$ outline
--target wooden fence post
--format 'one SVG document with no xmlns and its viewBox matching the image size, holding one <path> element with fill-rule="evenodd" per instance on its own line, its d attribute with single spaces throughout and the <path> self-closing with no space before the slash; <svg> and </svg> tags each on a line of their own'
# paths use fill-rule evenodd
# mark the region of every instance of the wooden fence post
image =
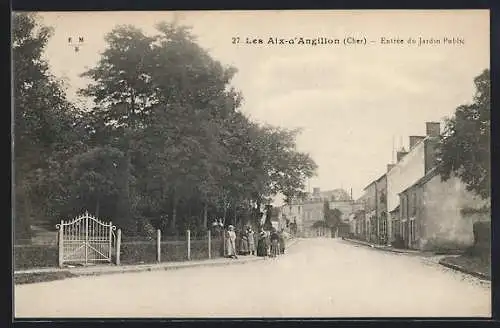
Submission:
<svg viewBox="0 0 500 328">
<path fill-rule="evenodd" d="M 121 229 L 118 229 L 117 234 L 116 254 L 116 265 L 120 265 L 120 257 L 121 249 L 120 251 L 121 245 L 121 233 L 122 235 Z"/>
<path fill-rule="evenodd" d="M 212 231 L 208 230 L 208 258 L 211 259 L 211 232 Z"/>
<path fill-rule="evenodd" d="M 63 242 L 63 227 L 64 221 L 61 221 L 59 228 L 58 237 L 58 263 L 59 267 L 62 267 L 63 265 L 63 253 L 64 249 Z"/>
<path fill-rule="evenodd" d="M 226 231 L 222 230 L 222 246 L 223 252 L 222 257 L 225 257 L 226 255 L 226 241 L 225 243 L 226 237 L 225 232 Z"/>
<path fill-rule="evenodd" d="M 190 230 L 187 230 L 187 259 L 190 260 L 191 258 L 191 245 Z"/>
<path fill-rule="evenodd" d="M 160 263 L 161 261 L 161 231 L 159 228 L 157 231 L 157 262 Z"/>
</svg>

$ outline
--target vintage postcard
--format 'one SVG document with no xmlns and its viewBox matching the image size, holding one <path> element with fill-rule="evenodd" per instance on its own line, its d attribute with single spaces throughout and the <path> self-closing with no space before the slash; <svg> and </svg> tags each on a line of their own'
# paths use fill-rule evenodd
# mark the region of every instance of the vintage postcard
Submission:
<svg viewBox="0 0 500 328">
<path fill-rule="evenodd" d="M 488 10 L 291 10 L 285 11 L 17 12 L 12 13 L 13 120 L 14 182 L 12 186 L 14 231 L 13 264 L 15 318 L 242 318 L 491 317 L 490 104 L 490 15 Z"/>
</svg>

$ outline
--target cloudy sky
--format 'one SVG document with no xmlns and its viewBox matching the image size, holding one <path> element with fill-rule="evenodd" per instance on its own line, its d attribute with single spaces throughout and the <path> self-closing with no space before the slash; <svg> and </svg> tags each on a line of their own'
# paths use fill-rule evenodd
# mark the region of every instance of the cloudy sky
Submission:
<svg viewBox="0 0 500 328">
<path fill-rule="evenodd" d="M 55 32 L 45 52 L 54 75 L 67 80 L 70 96 L 87 82 L 78 77 L 86 68 L 94 66 L 105 47 L 104 36 L 116 25 L 131 24 L 142 29 L 146 33 L 154 33 L 154 23 L 161 21 L 175 21 L 192 27 L 200 45 L 209 51 L 214 58 L 239 70 L 232 84 L 243 92 L 245 100 L 242 110 L 254 120 L 290 128 L 300 127 L 304 129 L 298 140 L 298 149 L 309 153 L 319 166 L 317 177 L 310 180 L 310 187 L 319 187 L 323 190 L 338 188 L 353 189 L 354 198 L 360 196 L 365 186 L 383 173 L 393 157 L 393 146 L 408 145 L 408 135 L 425 135 L 425 121 L 442 121 L 445 116 L 450 116 L 458 105 L 470 102 L 474 91 L 473 78 L 489 65 L 489 11 L 297 11 L 215 12 L 55 12 L 40 15 L 45 24 L 54 27 Z M 271 37 L 291 39 L 295 37 L 340 39 L 341 45 L 255 45 L 243 43 L 248 38 L 262 38 L 266 42 Z M 68 46 L 67 37 L 77 38 L 83 36 L 86 42 L 79 52 Z M 367 44 L 343 45 L 344 37 L 366 38 Z M 440 44 L 417 45 L 420 38 L 439 40 Z M 383 44 L 380 38 L 404 40 L 405 44 Z M 444 37 L 463 40 L 462 44 L 443 44 Z M 413 37 L 418 42 L 411 46 L 405 42 Z M 233 44 L 232 39 L 240 37 L 240 44 Z"/>
</svg>

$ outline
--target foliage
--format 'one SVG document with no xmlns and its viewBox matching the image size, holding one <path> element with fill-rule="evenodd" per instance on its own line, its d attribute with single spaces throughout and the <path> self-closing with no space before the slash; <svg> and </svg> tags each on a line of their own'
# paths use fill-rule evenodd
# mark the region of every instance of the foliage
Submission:
<svg viewBox="0 0 500 328">
<path fill-rule="evenodd" d="M 60 163 L 66 160 L 84 147 L 85 137 L 85 125 L 79 112 L 67 99 L 60 83 L 49 72 L 47 63 L 42 59 L 43 51 L 53 30 L 38 23 L 37 16 L 30 13 L 14 13 L 13 18 L 13 38 L 12 42 L 14 98 L 14 158 L 16 165 L 14 180 L 16 217 L 15 225 L 16 229 L 16 238 L 27 238 L 30 233 L 29 229 L 34 212 L 44 213 L 46 204 L 56 197 L 60 191 L 58 174 L 61 167 Z"/>
<path fill-rule="evenodd" d="M 313 223 L 312 228 L 328 228 L 328 224 L 323 220 L 318 220 Z"/>
<path fill-rule="evenodd" d="M 316 165 L 309 156 L 296 150 L 295 139 L 299 131 L 255 124 L 239 111 L 244 97 L 230 85 L 237 69 L 223 66 L 198 45 L 188 28 L 166 23 L 157 24 L 157 34 L 149 36 L 133 26 L 118 26 L 105 36 L 107 46 L 96 66 L 83 73 L 91 81 L 79 94 L 93 100 L 95 107 L 80 111 L 67 101 L 58 83 L 50 77 L 46 64 L 39 60 L 51 29 L 43 28 L 35 35 L 36 17 L 23 14 L 17 18 L 17 31 L 14 35 L 15 52 L 14 65 L 19 72 L 18 88 L 31 79 L 39 77 L 40 83 L 21 92 L 16 110 L 16 161 L 27 164 L 19 170 L 19 180 L 32 191 L 22 200 L 46 199 L 38 203 L 46 217 L 53 221 L 85 209 L 111 219 L 129 234 L 148 234 L 159 228 L 167 234 L 176 234 L 185 229 L 204 229 L 216 218 L 224 218 L 225 222 L 258 220 L 262 205 L 268 204 L 269 198 L 279 193 L 292 198 L 304 193 L 304 181 L 315 173 Z M 26 30 L 34 35 L 29 43 Z M 36 152 L 32 152 L 32 145 L 36 145 Z"/>
<path fill-rule="evenodd" d="M 449 179 L 452 174 L 457 175 L 467 186 L 467 190 L 472 191 L 484 198 L 489 198 L 491 193 L 490 140 L 490 74 L 489 70 L 485 70 L 473 80 L 477 89 L 472 104 L 462 105 L 457 108 L 453 117 L 449 118 L 446 123 L 446 130 L 440 142 L 440 146 L 438 150 L 438 170 L 443 180 Z"/>
<path fill-rule="evenodd" d="M 342 222 L 341 220 L 342 214 L 342 213 L 338 208 L 330 209 L 329 204 L 330 203 L 326 200 L 324 203 L 323 211 L 324 215 L 324 221 L 329 228 L 333 230 L 337 229 Z"/>
<path fill-rule="evenodd" d="M 33 268 L 50 267 L 54 267 L 58 265 L 58 250 L 57 246 L 47 245 L 25 245 L 19 246 L 15 245 L 13 254 L 14 256 L 13 262 L 15 270 L 19 270 Z"/>
</svg>

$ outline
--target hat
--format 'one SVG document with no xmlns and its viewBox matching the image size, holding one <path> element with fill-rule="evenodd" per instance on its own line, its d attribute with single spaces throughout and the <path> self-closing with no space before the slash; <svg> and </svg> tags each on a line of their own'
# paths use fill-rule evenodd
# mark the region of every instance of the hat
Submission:
<svg viewBox="0 0 500 328">
<path fill-rule="evenodd" d="M 229 229 L 234 229 L 234 226 L 233 225 L 229 225 L 228 228 Z"/>
</svg>

